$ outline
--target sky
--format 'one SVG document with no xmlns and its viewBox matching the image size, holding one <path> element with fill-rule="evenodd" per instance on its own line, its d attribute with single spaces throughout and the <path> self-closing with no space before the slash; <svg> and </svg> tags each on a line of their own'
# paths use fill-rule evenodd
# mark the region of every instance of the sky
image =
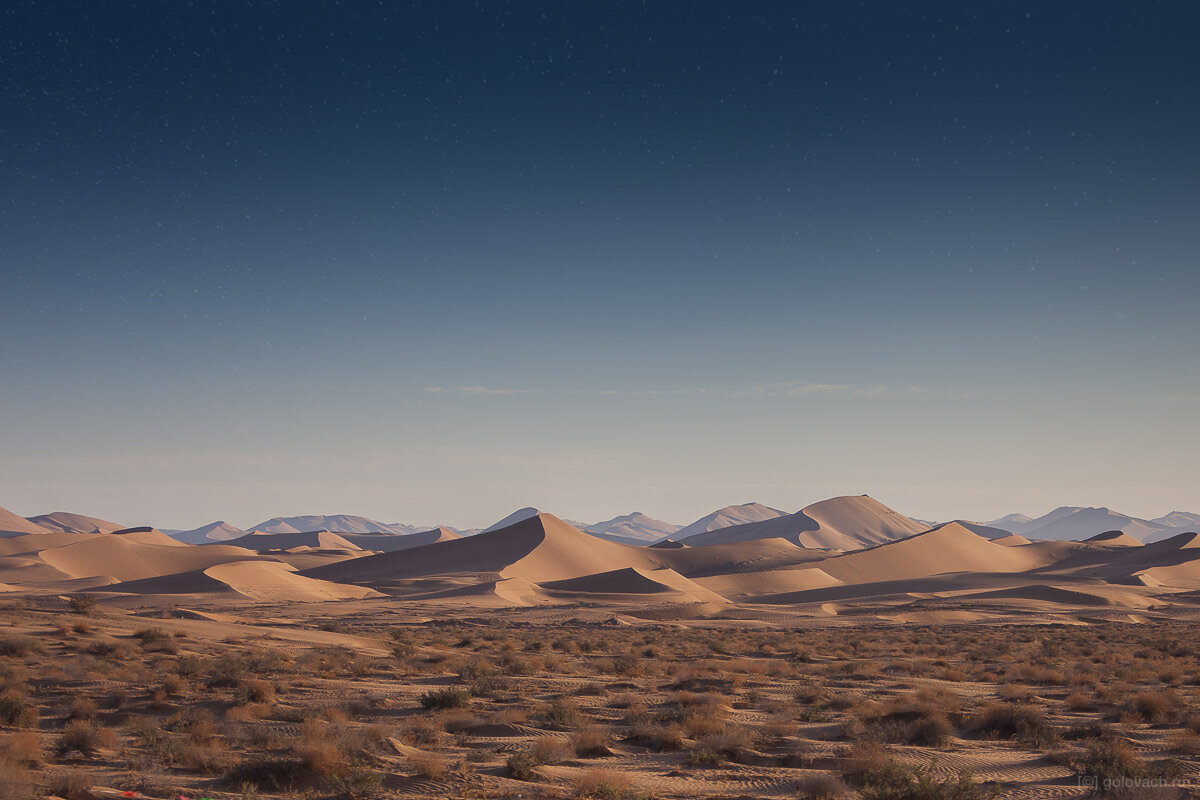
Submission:
<svg viewBox="0 0 1200 800">
<path fill-rule="evenodd" d="M 245 527 L 275 515 L 357 513 L 390 522 L 483 526 L 526 504 L 588 523 L 635 510 L 683 524 L 726 504 L 758 501 L 790 512 L 827 496 L 865 493 L 923 520 L 1043 513 L 1059 505 L 1104 505 L 1142 517 L 1200 508 L 1200 317 L 1200 63 L 1193 51 L 1200 10 L 1189 2 L 932 3 L 348 3 L 17 2 L 0 9 L 0 506 L 28 516 L 63 509 L 128 523 L 188 529 L 220 518 Z"/>
</svg>

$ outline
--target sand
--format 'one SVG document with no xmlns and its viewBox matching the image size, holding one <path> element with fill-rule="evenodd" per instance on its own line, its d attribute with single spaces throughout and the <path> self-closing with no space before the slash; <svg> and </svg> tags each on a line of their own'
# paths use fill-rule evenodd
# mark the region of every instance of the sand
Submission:
<svg viewBox="0 0 1200 800">
<path fill-rule="evenodd" d="M 41 534 L 46 533 L 48 529 L 38 525 L 0 506 L 0 535 L 8 536 L 26 534 Z"/>
<path fill-rule="evenodd" d="M 125 528 L 126 526 L 97 518 L 68 512 L 55 512 L 31 518 L 31 521 L 44 528 L 51 531 L 88 534 L 97 533 L 111 533 Z"/>
</svg>

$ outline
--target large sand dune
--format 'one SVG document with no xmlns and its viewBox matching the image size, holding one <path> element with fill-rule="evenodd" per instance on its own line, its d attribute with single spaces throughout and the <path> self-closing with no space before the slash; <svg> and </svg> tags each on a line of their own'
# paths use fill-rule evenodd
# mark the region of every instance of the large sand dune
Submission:
<svg viewBox="0 0 1200 800">
<path fill-rule="evenodd" d="M 222 543 L 223 546 L 235 546 L 258 552 L 273 550 L 287 550 L 300 547 L 304 547 L 316 549 L 356 551 L 362 549 L 341 535 L 324 530 L 293 533 L 272 533 L 254 532 Z"/>
<path fill-rule="evenodd" d="M 740 505 L 725 506 L 672 533 L 671 538 L 681 541 L 697 535 L 712 531 L 786 516 L 786 512 L 753 502 Z"/>
<path fill-rule="evenodd" d="M 289 565 L 273 561 L 231 561 L 181 573 L 115 584 L 105 588 L 110 592 L 146 594 L 212 594 L 233 593 L 247 599 L 270 602 L 315 602 L 337 600 L 361 599 L 379 594 L 365 587 L 341 585 L 297 575 Z"/>
<path fill-rule="evenodd" d="M 898 541 L 824 560 L 818 565 L 820 569 L 845 583 L 869 583 L 923 577 L 944 573 L 981 572 L 1019 572 L 1046 565 L 1046 560 L 1024 548 L 999 545 L 985 539 L 954 523 Z"/>
<path fill-rule="evenodd" d="M 4 508 L 0 507 L 0 536 L 9 536 L 27 534 L 41 534 L 46 533 L 47 529 Z"/>
<path fill-rule="evenodd" d="M 781 538 L 803 547 L 827 549 L 852 550 L 899 539 L 927 530 L 928 526 L 906 517 L 868 496 L 839 497 L 815 503 L 794 514 L 697 533 L 686 538 L 686 543 L 692 546 L 773 538 Z"/>
<path fill-rule="evenodd" d="M 50 531 L 90 534 L 95 533 L 110 533 L 126 528 L 124 525 L 93 517 L 67 512 L 53 512 L 49 514 L 30 517 L 30 521 Z"/>
<path fill-rule="evenodd" d="M 432 530 L 409 534 L 385 534 L 381 533 L 365 534 L 341 533 L 341 538 L 364 550 L 386 552 L 411 549 L 429 544 L 454 540 L 462 538 L 460 534 L 446 527 L 439 527 Z"/>
<path fill-rule="evenodd" d="M 507 577 L 520 577 L 535 583 L 573 578 L 605 570 L 616 570 L 631 566 L 652 568 L 665 565 L 658 556 L 666 552 L 608 542 L 573 528 L 552 515 L 543 513 L 501 529 L 456 540 L 440 542 L 413 549 L 370 556 L 310 570 L 306 574 L 329 580 L 373 584 L 401 577 L 462 573 L 489 573 Z"/>
</svg>

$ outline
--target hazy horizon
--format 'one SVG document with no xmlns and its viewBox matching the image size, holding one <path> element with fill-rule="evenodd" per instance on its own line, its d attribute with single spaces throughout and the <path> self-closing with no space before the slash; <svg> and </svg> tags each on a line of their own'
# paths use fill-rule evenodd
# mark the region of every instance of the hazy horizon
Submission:
<svg viewBox="0 0 1200 800">
<path fill-rule="evenodd" d="M 964 8 L 954 3 L 815 8 L 649 7 L 633 2 L 553 9 L 455 3 L 344 9 L 304 3 L 238 7 L 24 5 L 10 10 L 3 31 L 0 227 L 0 504 L 24 516 L 62 510 L 183 530 L 223 518 L 239 526 L 294 513 L 354 513 L 385 521 L 480 527 L 526 504 L 591 523 L 636 510 L 682 525 L 725 504 L 756 501 L 788 511 L 834 495 L 867 493 L 907 515 L 938 520 L 1042 513 L 1061 505 L 1104 506 L 1144 518 L 1200 509 L 1194 457 L 1199 450 L 1200 234 L 1200 68 L 1191 39 L 1200 11 L 1187 4 Z"/>
</svg>

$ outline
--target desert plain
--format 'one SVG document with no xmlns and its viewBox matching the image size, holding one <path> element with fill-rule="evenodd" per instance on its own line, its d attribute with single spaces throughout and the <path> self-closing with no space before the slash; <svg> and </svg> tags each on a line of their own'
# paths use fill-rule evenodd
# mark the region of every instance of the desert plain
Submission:
<svg viewBox="0 0 1200 800">
<path fill-rule="evenodd" d="M 790 515 L 713 524 L 643 545 L 588 533 L 550 514 L 536 512 L 469 537 L 445 528 L 407 534 L 327 530 L 257 531 L 196 545 L 152 528 L 128 528 L 75 513 L 26 518 L 0 511 L 0 797 L 303 798 L 912 798 L 1200 797 L 1200 534 L 1186 531 L 1147 543 L 1116 529 L 1070 540 L 1037 540 L 968 522 L 924 524 L 863 496 L 832 498 Z"/>
</svg>

